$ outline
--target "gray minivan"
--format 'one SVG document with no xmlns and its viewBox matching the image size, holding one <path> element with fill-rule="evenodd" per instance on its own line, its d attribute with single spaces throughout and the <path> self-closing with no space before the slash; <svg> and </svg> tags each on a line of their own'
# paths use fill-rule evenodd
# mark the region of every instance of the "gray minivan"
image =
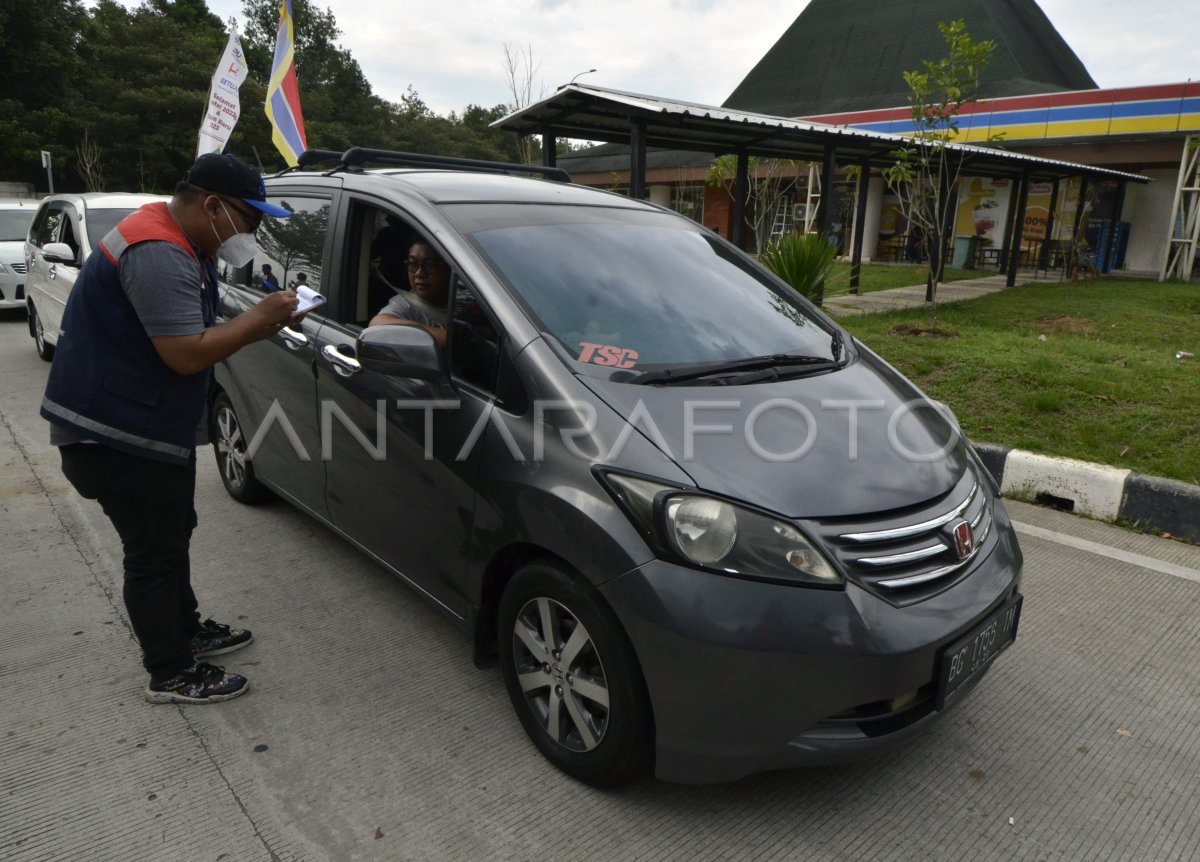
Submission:
<svg viewBox="0 0 1200 862">
<path fill-rule="evenodd" d="M 910 738 L 963 698 L 1017 634 L 1022 556 L 996 486 L 949 412 L 742 251 L 685 217 L 647 203 L 569 184 L 547 169 L 540 178 L 508 175 L 525 169 L 353 150 L 324 165 L 267 178 L 268 199 L 295 211 L 291 219 L 263 223 L 256 262 L 225 277 L 224 315 L 236 315 L 261 299 L 263 262 L 284 283 L 304 281 L 328 301 L 269 340 L 249 346 L 217 366 L 211 416 L 218 467 L 227 491 L 242 502 L 278 494 L 338 532 L 463 625 L 482 667 L 498 661 L 515 710 L 533 743 L 558 767 L 588 784 L 615 785 L 648 772 L 678 782 L 728 781 L 762 770 L 871 756 Z M 451 277 L 441 348 L 428 327 L 367 324 L 405 285 L 381 273 L 415 238 L 435 250 Z"/>
</svg>

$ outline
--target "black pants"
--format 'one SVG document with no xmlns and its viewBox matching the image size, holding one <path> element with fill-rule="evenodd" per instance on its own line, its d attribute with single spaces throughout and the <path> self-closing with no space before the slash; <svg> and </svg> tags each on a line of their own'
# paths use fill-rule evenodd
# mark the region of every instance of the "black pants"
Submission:
<svg viewBox="0 0 1200 862">
<path fill-rule="evenodd" d="M 60 448 L 64 475 L 84 498 L 97 500 L 121 537 L 124 554 L 124 603 L 143 652 L 143 663 L 154 681 L 166 680 L 192 663 L 188 642 L 200 630 L 197 602 L 190 583 L 189 543 L 197 521 L 194 508 L 195 458 L 187 465 L 177 465 L 128 454 L 101 444 L 72 444 Z"/>
</svg>

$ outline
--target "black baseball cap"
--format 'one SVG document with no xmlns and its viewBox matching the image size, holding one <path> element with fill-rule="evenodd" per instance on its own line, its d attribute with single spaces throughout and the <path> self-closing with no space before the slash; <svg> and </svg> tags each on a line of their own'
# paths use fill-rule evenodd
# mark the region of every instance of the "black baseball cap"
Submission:
<svg viewBox="0 0 1200 862">
<path fill-rule="evenodd" d="M 267 202 L 265 184 L 260 174 L 252 166 L 229 154 L 208 153 L 200 156 L 184 177 L 183 181 L 211 192 L 237 198 L 265 214 L 278 218 L 291 216 L 291 211 Z"/>
</svg>

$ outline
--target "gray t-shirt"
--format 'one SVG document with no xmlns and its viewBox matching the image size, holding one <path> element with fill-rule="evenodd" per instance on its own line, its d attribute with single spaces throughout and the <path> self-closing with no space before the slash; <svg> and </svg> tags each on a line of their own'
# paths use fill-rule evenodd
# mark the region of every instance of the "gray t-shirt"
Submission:
<svg viewBox="0 0 1200 862">
<path fill-rule="evenodd" d="M 203 275 L 200 263 L 175 244 L 163 241 L 150 241 L 137 244 L 126 250 L 118 262 L 122 286 L 149 337 L 196 335 L 204 330 L 202 298 Z"/>
<path fill-rule="evenodd" d="M 448 319 L 445 311 L 434 306 L 411 292 L 394 295 L 380 312 L 426 325 L 445 327 Z"/>
<path fill-rule="evenodd" d="M 119 273 L 122 286 L 149 337 L 190 335 L 204 331 L 204 325 L 201 288 L 204 279 L 199 263 L 177 245 L 163 241 L 146 241 L 128 248 L 119 259 Z M 50 423 L 50 443 L 56 447 L 90 440 L 54 423 Z M 197 445 L 207 443 L 207 419 L 202 418 L 197 434 Z"/>
</svg>

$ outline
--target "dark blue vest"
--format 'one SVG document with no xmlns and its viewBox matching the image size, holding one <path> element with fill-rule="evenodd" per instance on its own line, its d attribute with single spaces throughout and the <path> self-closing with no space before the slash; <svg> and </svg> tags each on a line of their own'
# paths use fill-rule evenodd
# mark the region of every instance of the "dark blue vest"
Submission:
<svg viewBox="0 0 1200 862">
<path fill-rule="evenodd" d="M 171 216 L 164 203 L 147 204 L 118 224 L 87 259 L 70 293 L 41 410 L 42 417 L 87 438 L 136 455 L 169 462 L 188 463 L 196 445 L 196 430 L 205 414 L 211 370 L 185 376 L 172 371 L 159 356 L 121 285 L 118 266 L 121 253 L 139 242 L 154 240 L 173 242 L 195 259 L 197 254 L 184 233 Z M 215 270 L 210 261 L 197 259 L 196 288 L 206 327 L 215 323 L 218 305 Z"/>
</svg>

